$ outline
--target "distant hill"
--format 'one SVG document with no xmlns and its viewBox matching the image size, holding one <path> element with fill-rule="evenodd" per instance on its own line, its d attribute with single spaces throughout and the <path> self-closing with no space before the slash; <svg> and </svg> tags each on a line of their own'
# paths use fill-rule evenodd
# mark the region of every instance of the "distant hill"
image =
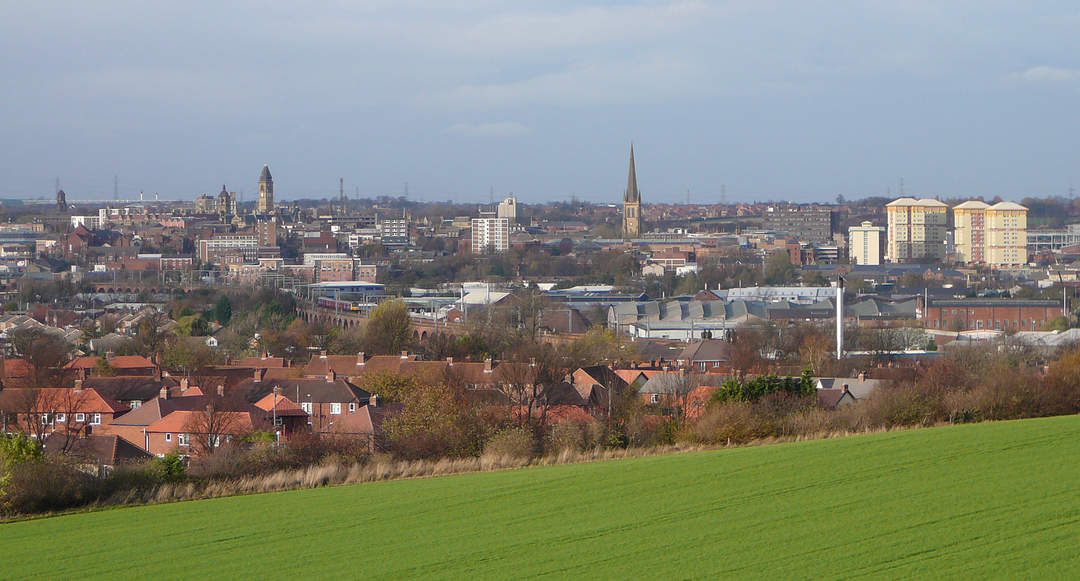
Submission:
<svg viewBox="0 0 1080 581">
<path fill-rule="evenodd" d="M 415 578 L 715 578 L 775 579 L 780 578 L 1075 578 L 1080 575 L 1080 493 L 1080 417 L 1074 416 L 896 432 L 818 441 L 327 488 L 102 511 L 0 525 L 0 578 Z"/>
</svg>

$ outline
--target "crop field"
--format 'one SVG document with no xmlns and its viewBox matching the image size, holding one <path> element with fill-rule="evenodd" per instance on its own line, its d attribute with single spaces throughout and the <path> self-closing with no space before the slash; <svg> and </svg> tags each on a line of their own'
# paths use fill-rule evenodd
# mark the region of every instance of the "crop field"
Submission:
<svg viewBox="0 0 1080 581">
<path fill-rule="evenodd" d="M 0 578 L 388 578 L 745 578 L 1080 578 L 1080 417 L 1067 417 L 938 428 L 798 443 L 378 483 L 109 510 L 0 525 Z"/>
</svg>

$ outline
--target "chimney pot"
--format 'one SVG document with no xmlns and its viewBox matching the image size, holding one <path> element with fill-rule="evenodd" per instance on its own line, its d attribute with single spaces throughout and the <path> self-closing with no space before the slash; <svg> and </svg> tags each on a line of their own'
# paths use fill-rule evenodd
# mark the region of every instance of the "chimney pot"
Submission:
<svg viewBox="0 0 1080 581">
<path fill-rule="evenodd" d="M 491 357 L 487 357 L 484 361 L 484 373 L 491 373 L 493 369 L 493 362 Z"/>
</svg>

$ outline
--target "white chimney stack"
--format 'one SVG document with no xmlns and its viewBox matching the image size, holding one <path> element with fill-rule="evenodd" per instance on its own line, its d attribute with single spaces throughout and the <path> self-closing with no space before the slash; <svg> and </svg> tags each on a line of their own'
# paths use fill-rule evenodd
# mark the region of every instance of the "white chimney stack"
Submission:
<svg viewBox="0 0 1080 581">
<path fill-rule="evenodd" d="M 839 361 L 843 356 L 843 338 L 844 316 L 843 308 L 845 279 L 841 276 L 838 276 L 836 288 L 836 357 Z"/>
</svg>

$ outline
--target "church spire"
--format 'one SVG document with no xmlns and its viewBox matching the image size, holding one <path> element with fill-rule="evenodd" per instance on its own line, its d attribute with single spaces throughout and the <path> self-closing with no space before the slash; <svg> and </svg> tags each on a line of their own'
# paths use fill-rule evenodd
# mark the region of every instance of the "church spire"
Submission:
<svg viewBox="0 0 1080 581">
<path fill-rule="evenodd" d="M 633 145 L 631 143 L 629 168 L 627 188 L 624 194 L 624 202 L 640 202 L 640 193 L 637 184 Z"/>
</svg>

